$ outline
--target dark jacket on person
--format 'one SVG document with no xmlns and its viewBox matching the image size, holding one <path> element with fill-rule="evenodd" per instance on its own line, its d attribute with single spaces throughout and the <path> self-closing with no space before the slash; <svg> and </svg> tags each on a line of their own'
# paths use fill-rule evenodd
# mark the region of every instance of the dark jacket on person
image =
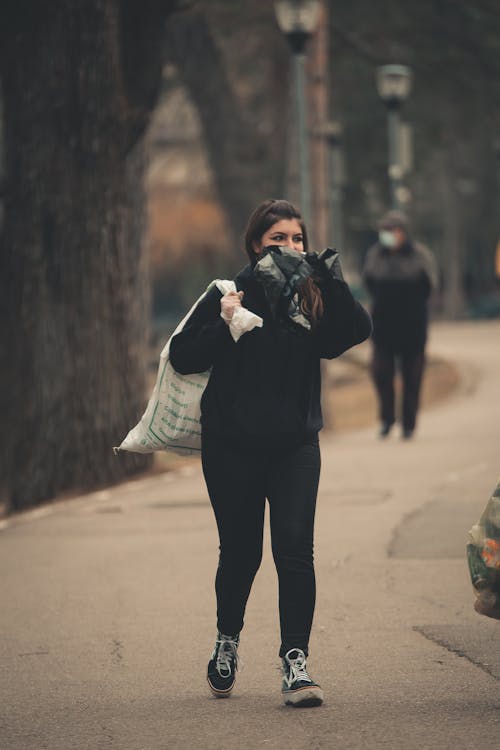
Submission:
<svg viewBox="0 0 500 750">
<path fill-rule="evenodd" d="M 371 317 L 353 297 L 346 283 L 326 273 L 318 282 L 324 301 L 324 313 L 318 325 L 311 332 L 295 324 L 286 317 L 272 314 L 261 283 L 254 276 L 252 267 L 248 265 L 235 278 L 236 290 L 245 292 L 242 305 L 263 318 L 263 326 L 246 333 L 235 344 L 228 326 L 220 317 L 221 292 L 214 286 L 197 307 L 182 331 L 171 340 L 170 360 L 174 368 L 183 375 L 213 369 L 201 403 L 201 421 L 203 434 L 246 437 L 273 436 L 305 437 L 316 434 L 323 426 L 320 402 L 321 377 L 320 372 L 320 358 L 332 359 L 367 338 L 371 331 Z"/>
<path fill-rule="evenodd" d="M 436 269 L 434 259 L 429 250 L 422 245 L 408 241 L 395 252 L 377 243 L 368 250 L 363 271 L 363 280 L 372 298 L 373 341 L 379 347 L 395 353 L 418 351 L 425 348 L 428 325 L 428 301 L 430 294 L 436 283 Z"/>
</svg>

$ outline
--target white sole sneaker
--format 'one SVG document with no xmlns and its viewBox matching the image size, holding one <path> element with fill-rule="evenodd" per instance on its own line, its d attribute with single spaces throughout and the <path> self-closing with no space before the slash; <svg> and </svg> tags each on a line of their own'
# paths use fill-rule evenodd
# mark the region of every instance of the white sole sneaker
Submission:
<svg viewBox="0 0 500 750">
<path fill-rule="evenodd" d="M 209 680 L 208 683 L 211 692 L 214 697 L 219 698 L 228 698 L 231 696 L 233 689 L 234 685 L 229 688 L 225 690 L 221 690 L 214 688 L 210 682 Z"/>
<path fill-rule="evenodd" d="M 285 704 L 295 707 L 314 707 L 319 706 L 323 703 L 324 697 L 322 689 L 316 685 L 312 685 L 310 686 L 306 686 L 292 690 L 282 690 L 282 693 Z"/>
</svg>

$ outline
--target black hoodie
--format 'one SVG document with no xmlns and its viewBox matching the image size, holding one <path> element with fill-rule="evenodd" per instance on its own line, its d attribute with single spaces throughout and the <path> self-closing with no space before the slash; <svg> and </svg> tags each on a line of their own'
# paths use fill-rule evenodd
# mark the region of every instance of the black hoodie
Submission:
<svg viewBox="0 0 500 750">
<path fill-rule="evenodd" d="M 353 297 L 346 283 L 325 273 L 319 282 L 325 307 L 323 317 L 313 331 L 309 331 L 285 319 L 277 319 L 272 315 L 262 287 L 249 264 L 235 278 L 236 289 L 244 291 L 243 306 L 263 318 L 263 326 L 242 335 L 238 342 L 234 343 L 228 326 L 220 317 L 221 292 L 214 286 L 195 310 L 182 331 L 172 338 L 170 349 L 170 362 L 179 373 L 188 374 L 212 369 L 209 381 L 201 400 L 201 421 L 203 433 L 231 437 L 305 437 L 317 433 L 323 425 L 320 402 L 320 358 L 331 359 L 368 338 L 371 332 L 371 319 L 367 312 Z"/>
</svg>

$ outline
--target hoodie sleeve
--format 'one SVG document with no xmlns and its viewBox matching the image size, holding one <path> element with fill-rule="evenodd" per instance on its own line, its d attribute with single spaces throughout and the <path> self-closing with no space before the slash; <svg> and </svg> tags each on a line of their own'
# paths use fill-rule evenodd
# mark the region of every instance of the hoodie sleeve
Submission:
<svg viewBox="0 0 500 750">
<path fill-rule="evenodd" d="M 215 286 L 207 294 L 194 311 L 182 330 L 172 338 L 170 343 L 169 358 L 174 369 L 181 374 L 189 374 L 203 372 L 212 367 L 220 356 L 235 345 L 228 326 L 220 317 L 220 301 L 222 294 Z"/>
<path fill-rule="evenodd" d="M 330 276 L 323 278 L 320 283 L 323 298 L 324 308 L 323 315 L 314 334 L 316 338 L 316 344 L 320 358 L 332 359 L 338 356 L 348 349 L 366 340 L 372 332 L 372 323 L 370 315 L 360 303 L 355 300 L 346 282 L 337 278 Z"/>
</svg>

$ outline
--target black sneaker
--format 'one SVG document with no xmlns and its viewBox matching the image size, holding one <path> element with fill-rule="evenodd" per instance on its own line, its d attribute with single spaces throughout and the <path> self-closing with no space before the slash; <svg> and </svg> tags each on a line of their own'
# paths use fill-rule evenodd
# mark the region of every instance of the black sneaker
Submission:
<svg viewBox="0 0 500 750">
<path fill-rule="evenodd" d="M 392 423 L 389 423 L 383 422 L 380 427 L 379 432 L 379 437 L 382 439 L 386 439 L 384 438 L 388 437 L 392 427 Z"/>
<path fill-rule="evenodd" d="M 286 705 L 290 705 L 296 707 L 312 707 L 321 705 L 323 701 L 323 692 L 320 686 L 314 682 L 307 673 L 306 664 L 306 658 L 304 652 L 300 649 L 290 649 L 282 659 L 282 669 L 283 677 L 282 694 Z"/>
<path fill-rule="evenodd" d="M 229 697 L 234 686 L 235 682 L 235 673 L 238 668 L 238 662 L 237 651 L 239 643 L 239 635 L 231 636 L 218 633 L 215 647 L 208 665 L 207 678 L 209 686 L 213 694 L 217 697 Z"/>
</svg>

